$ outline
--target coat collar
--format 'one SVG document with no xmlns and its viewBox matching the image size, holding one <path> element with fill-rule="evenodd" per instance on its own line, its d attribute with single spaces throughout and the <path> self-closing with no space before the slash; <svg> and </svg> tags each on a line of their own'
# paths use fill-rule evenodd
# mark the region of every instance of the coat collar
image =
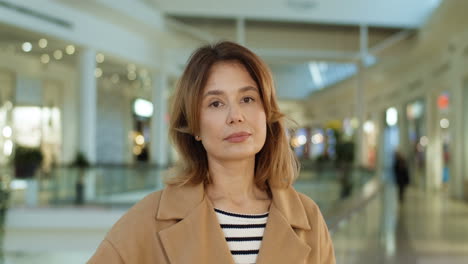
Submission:
<svg viewBox="0 0 468 264">
<path fill-rule="evenodd" d="M 159 208 L 155 217 L 159 220 L 165 220 L 184 219 L 195 208 L 202 202 L 207 202 L 206 200 L 203 183 L 198 185 L 174 186 L 169 186 L 163 191 Z M 307 230 L 311 230 L 305 210 L 298 194 L 291 186 L 287 188 L 272 188 L 272 204 L 292 227 Z"/>
<path fill-rule="evenodd" d="M 203 184 L 192 186 L 185 186 L 181 187 L 169 186 L 162 192 L 159 209 L 154 217 L 158 220 L 177 220 L 177 223 L 159 232 L 159 236 L 170 263 L 221 263 L 234 264 L 233 260 L 211 203 L 205 194 Z M 273 198 L 261 248 L 257 260 L 257 264 L 290 263 L 300 263 L 304 261 L 312 249 L 300 239 L 295 229 L 311 230 L 306 213 L 299 196 L 293 187 L 284 189 L 272 189 Z"/>
<path fill-rule="evenodd" d="M 279 212 L 292 227 L 307 230 L 311 230 L 305 209 L 301 200 L 298 193 L 290 186 L 287 188 L 272 188 L 272 204 Z"/>
<path fill-rule="evenodd" d="M 177 186 L 169 185 L 163 190 L 160 202 L 159 209 L 156 213 L 156 220 L 169 220 L 182 219 L 189 215 L 191 211 L 204 201 L 205 197 L 204 187 L 202 183 L 197 185 L 193 185 Z"/>
</svg>

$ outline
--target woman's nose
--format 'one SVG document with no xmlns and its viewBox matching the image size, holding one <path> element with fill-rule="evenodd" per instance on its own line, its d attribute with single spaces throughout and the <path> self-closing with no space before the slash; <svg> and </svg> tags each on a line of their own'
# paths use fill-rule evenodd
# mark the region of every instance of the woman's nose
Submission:
<svg viewBox="0 0 468 264">
<path fill-rule="evenodd" d="M 239 123 L 237 122 L 242 122 L 244 121 L 244 117 L 242 111 L 239 106 L 232 106 L 231 108 L 230 106 L 227 122 L 228 124 Z"/>
</svg>

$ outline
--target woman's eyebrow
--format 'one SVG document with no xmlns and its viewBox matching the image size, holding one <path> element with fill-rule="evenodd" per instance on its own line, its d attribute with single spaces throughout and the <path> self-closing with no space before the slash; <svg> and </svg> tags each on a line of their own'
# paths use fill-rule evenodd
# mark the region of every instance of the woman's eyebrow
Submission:
<svg viewBox="0 0 468 264">
<path fill-rule="evenodd" d="M 203 99 L 204 98 L 210 95 L 222 95 L 225 93 L 221 90 L 211 90 L 207 92 L 203 95 Z"/>
<path fill-rule="evenodd" d="M 203 96 L 203 98 L 206 98 L 207 96 L 214 95 L 224 95 L 225 93 L 224 91 L 220 90 L 209 90 L 211 91 L 207 91 Z M 243 93 L 249 91 L 253 91 L 258 93 L 259 92 L 257 88 L 252 86 L 246 86 L 239 89 L 239 92 Z"/>
<path fill-rule="evenodd" d="M 243 87 L 239 89 L 239 92 L 241 92 L 254 91 L 258 93 L 259 92 L 257 88 L 252 86 L 245 86 L 247 87 Z"/>
</svg>

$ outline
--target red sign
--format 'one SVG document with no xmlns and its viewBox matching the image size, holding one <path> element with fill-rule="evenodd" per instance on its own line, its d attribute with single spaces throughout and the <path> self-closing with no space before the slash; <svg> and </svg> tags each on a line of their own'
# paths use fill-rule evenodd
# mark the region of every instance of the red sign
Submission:
<svg viewBox="0 0 468 264">
<path fill-rule="evenodd" d="M 439 109 L 447 109 L 449 105 L 449 96 L 447 94 L 443 94 L 439 96 L 437 100 L 437 104 Z"/>
</svg>

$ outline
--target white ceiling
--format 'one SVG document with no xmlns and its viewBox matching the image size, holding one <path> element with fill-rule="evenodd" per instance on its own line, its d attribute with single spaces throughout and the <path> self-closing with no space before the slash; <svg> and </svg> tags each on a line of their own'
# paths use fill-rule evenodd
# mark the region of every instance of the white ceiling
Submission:
<svg viewBox="0 0 468 264">
<path fill-rule="evenodd" d="M 403 28 L 416 28 L 421 26 L 434 9 L 439 5 L 442 0 L 238 0 L 234 1 L 230 0 L 142 0 L 152 2 L 165 14 L 179 16 L 225 18 L 243 18 L 257 20 L 286 21 L 295 21 L 325 24 L 359 25 L 364 24 L 371 26 Z"/>
<path fill-rule="evenodd" d="M 439 5 L 442 0 L 238 0 L 234 1 L 230 0 L 140 0 L 152 3 L 164 14 L 178 18 L 189 18 L 183 22 L 192 25 L 191 21 L 208 21 L 213 18 L 212 23 L 216 23 L 217 19 L 245 19 L 249 21 L 290 22 L 308 23 L 322 25 L 348 25 L 356 27 L 362 25 L 379 28 L 387 27 L 392 29 L 419 28 L 423 26 L 432 13 Z M 325 88 L 354 74 L 356 70 L 354 65 L 325 62 L 312 62 L 292 65 L 270 65 L 274 74 L 279 98 L 296 100 L 304 99 L 313 92 Z M 323 65 L 327 70 L 316 67 L 315 76 L 313 70 L 313 65 Z M 290 27 L 294 27 L 295 23 L 290 23 Z"/>
<path fill-rule="evenodd" d="M 251 20 L 280 21 L 295 21 L 305 23 L 340 25 L 365 25 L 377 27 L 406 28 L 416 28 L 421 26 L 439 4 L 441 0 L 238 0 L 234 1 L 230 0 L 138 0 L 155 4 L 162 13 L 171 16 L 194 18 L 225 18 L 229 19 L 244 18 Z M 318 79 L 323 80 L 323 84 L 317 84 L 317 76 L 313 76 L 310 64 L 306 63 L 291 65 L 271 65 L 274 73 L 278 89 L 278 97 L 286 99 L 304 99 L 312 92 L 323 88 L 339 80 L 334 77 L 340 72 L 343 65 L 330 63 L 326 65 L 327 70 L 320 71 Z M 84 10 L 111 20 L 121 16 L 113 10 L 106 9 L 97 4 L 111 0 L 85 0 L 81 1 L 67 0 L 56 0 L 75 8 Z M 26 41 L 23 35 L 18 41 Z"/>
</svg>

